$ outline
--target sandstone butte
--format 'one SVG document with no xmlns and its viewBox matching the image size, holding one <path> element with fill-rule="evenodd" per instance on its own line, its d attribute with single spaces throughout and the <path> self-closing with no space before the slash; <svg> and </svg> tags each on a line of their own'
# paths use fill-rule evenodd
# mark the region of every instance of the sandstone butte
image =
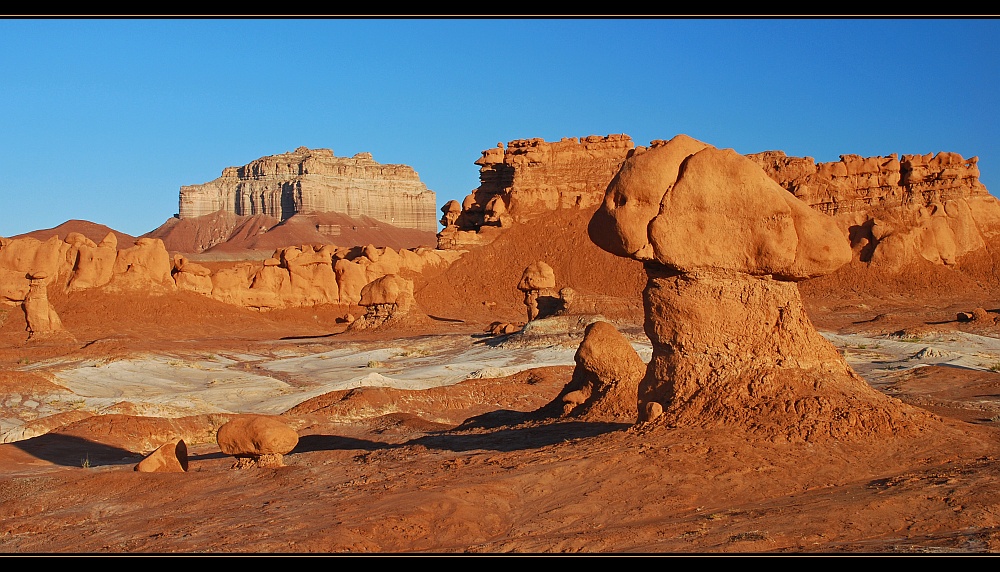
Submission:
<svg viewBox="0 0 1000 572">
<path fill-rule="evenodd" d="M 435 193 L 425 187 L 413 167 L 396 164 L 380 164 L 367 152 L 359 153 L 350 158 L 335 156 L 332 150 L 300 147 L 294 151 L 260 158 L 242 166 L 225 168 L 219 178 L 203 184 L 182 186 L 180 190 L 178 215 L 181 220 L 222 212 L 248 217 L 260 215 L 283 221 L 297 214 L 336 212 L 352 217 L 368 217 L 397 227 L 432 232 L 437 230 Z"/>
<path fill-rule="evenodd" d="M 481 306 L 484 313 L 509 298 L 518 315 L 523 304 L 514 288 L 498 289 L 490 273 L 502 270 L 515 273 L 506 283 L 517 286 L 517 268 L 507 269 L 499 253 L 481 249 L 515 227 L 526 228 L 554 244 L 565 238 L 557 233 L 580 231 L 551 227 L 547 221 L 562 212 L 588 215 L 604 203 L 607 189 L 627 184 L 633 198 L 618 207 L 650 222 L 665 208 L 685 221 L 711 208 L 732 213 L 732 222 L 753 205 L 751 197 L 724 197 L 711 206 L 694 194 L 661 194 L 674 181 L 680 160 L 710 146 L 686 136 L 636 147 L 626 134 L 565 139 L 550 144 L 540 139 L 517 140 L 484 151 L 479 161 L 481 185 L 460 204 L 445 204 L 437 248 L 346 247 L 329 244 L 296 244 L 273 249 L 270 258 L 210 268 L 168 250 L 161 239 L 144 236 L 120 249 L 113 232 L 98 243 L 75 231 L 65 237 L 0 239 L 0 302 L 24 307 L 36 275 L 34 300 L 46 288 L 50 298 L 55 288 L 67 292 L 98 288 L 108 291 L 190 291 L 229 304 L 260 310 L 332 304 L 358 307 L 364 286 L 391 274 L 414 281 L 414 297 L 450 299 L 451 307 Z M 675 267 L 688 272 L 696 260 L 713 253 L 748 266 L 742 270 L 793 281 L 829 273 L 836 265 L 815 254 L 823 248 L 801 244 L 794 253 L 779 245 L 813 225 L 802 209 L 825 214 L 832 220 L 813 240 L 826 247 L 846 240 L 855 262 L 895 272 L 919 260 L 948 268 L 964 254 L 983 249 L 987 240 L 1000 234 L 1000 204 L 979 181 L 977 161 L 951 153 L 864 158 L 844 154 L 839 162 L 817 164 L 810 158 L 788 157 L 776 150 L 742 157 L 759 167 L 751 177 L 768 177 L 794 215 L 769 235 L 757 233 L 744 253 L 719 248 L 719 233 L 694 241 L 667 231 L 647 237 L 643 225 L 617 227 L 617 242 L 600 245 L 616 256 L 645 260 L 667 255 Z M 219 180 L 181 190 L 182 215 L 193 215 L 222 206 L 283 216 L 300 209 L 335 208 L 335 200 L 317 197 L 334 196 L 339 185 L 364 179 L 368 189 L 378 186 L 374 172 L 401 183 L 387 183 L 367 194 L 369 206 L 384 198 L 383 214 L 410 212 L 391 221 L 411 220 L 426 209 L 415 205 L 433 198 L 408 167 L 376 164 L 366 153 L 351 159 L 335 158 L 330 150 L 299 150 L 261 159 L 241 168 L 227 168 Z M 575 291 L 578 311 L 607 302 L 588 288 L 579 288 L 582 274 L 597 274 L 596 282 L 607 282 L 637 273 L 611 263 L 587 266 L 573 261 L 580 251 L 564 260 L 536 256 L 558 266 L 557 272 Z M 658 156 L 668 164 L 630 182 L 635 167 L 621 168 L 631 156 L 637 166 Z M 719 219 L 718 223 L 741 241 L 756 230 Z M 411 313 L 413 319 L 432 311 L 448 312 L 440 307 Z M 455 261 L 481 259 L 482 263 L 455 267 Z M 447 282 L 464 283 L 463 289 L 447 292 Z M 750 257 L 749 252 L 768 251 L 769 257 Z M 594 248 L 588 239 L 577 248 Z M 58 324 L 55 312 L 47 322 Z"/>
</svg>

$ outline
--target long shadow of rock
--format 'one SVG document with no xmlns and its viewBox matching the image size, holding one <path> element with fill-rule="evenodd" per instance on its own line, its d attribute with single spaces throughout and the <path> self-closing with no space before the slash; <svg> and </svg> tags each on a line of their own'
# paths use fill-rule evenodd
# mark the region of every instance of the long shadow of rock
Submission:
<svg viewBox="0 0 1000 572">
<path fill-rule="evenodd" d="M 370 451 L 419 445 L 431 449 L 455 451 L 464 451 L 482 449 L 508 452 L 533 449 L 570 440 L 592 437 L 629 428 L 632 424 L 573 421 L 558 421 L 533 425 L 517 425 L 525 421 L 538 420 L 538 416 L 519 411 L 499 410 L 469 419 L 461 425 L 451 430 L 430 433 L 401 443 L 395 444 L 331 435 L 310 435 L 302 436 L 290 454 L 318 451 L 345 450 L 361 450 Z M 468 433 L 483 430 L 487 432 Z"/>
<path fill-rule="evenodd" d="M 340 450 L 350 450 L 359 449 L 369 451 L 399 446 L 374 441 L 331 435 L 321 435 L 315 434 L 300 437 L 297 444 L 290 454 L 301 453 L 315 451 Z"/>
<path fill-rule="evenodd" d="M 571 440 L 592 437 L 629 428 L 632 424 L 620 423 L 604 423 L 576 421 L 560 421 L 546 424 L 503 428 L 484 433 L 457 433 L 456 430 L 417 438 L 406 443 L 406 445 L 421 445 L 431 449 L 462 451 L 482 449 L 506 452 L 534 449 Z"/>
<path fill-rule="evenodd" d="M 51 433 L 38 436 L 10 444 L 37 458 L 62 466 L 91 467 L 106 465 L 116 465 L 133 464 L 141 460 L 142 456 L 127 450 L 74 436 Z"/>
</svg>

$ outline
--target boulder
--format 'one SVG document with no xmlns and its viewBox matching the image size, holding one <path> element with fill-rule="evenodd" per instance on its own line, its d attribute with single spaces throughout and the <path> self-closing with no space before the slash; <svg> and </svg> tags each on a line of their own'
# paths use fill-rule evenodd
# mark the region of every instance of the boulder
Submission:
<svg viewBox="0 0 1000 572">
<path fill-rule="evenodd" d="M 182 439 L 163 444 L 147 456 L 134 467 L 134 471 L 141 472 L 186 472 L 188 468 L 187 448 L 185 443 Z"/>
<path fill-rule="evenodd" d="M 243 468 L 252 466 L 269 467 L 283 466 L 282 456 L 293 450 L 298 442 L 298 434 L 294 429 L 276 418 L 262 415 L 241 415 L 220 426 L 217 433 L 217 442 L 222 452 L 237 458 L 234 468 Z"/>
</svg>

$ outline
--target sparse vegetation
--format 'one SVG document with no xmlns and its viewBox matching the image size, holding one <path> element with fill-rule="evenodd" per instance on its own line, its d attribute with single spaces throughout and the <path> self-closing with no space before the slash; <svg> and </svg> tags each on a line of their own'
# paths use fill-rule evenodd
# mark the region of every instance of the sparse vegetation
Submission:
<svg viewBox="0 0 1000 572">
<path fill-rule="evenodd" d="M 768 539 L 768 535 L 766 531 L 753 530 L 730 536 L 729 541 L 732 542 L 759 541 Z"/>
<path fill-rule="evenodd" d="M 81 467 L 87 469 L 91 467 L 91 464 L 89 460 L 89 454 L 87 454 L 84 459 L 81 460 Z"/>
<path fill-rule="evenodd" d="M 1000 362 L 996 362 L 994 363 L 988 367 L 988 370 L 992 372 L 1000 372 Z"/>
<path fill-rule="evenodd" d="M 369 360 L 366 367 L 371 368 L 378 368 L 383 367 L 386 365 L 382 362 L 377 360 Z"/>
</svg>

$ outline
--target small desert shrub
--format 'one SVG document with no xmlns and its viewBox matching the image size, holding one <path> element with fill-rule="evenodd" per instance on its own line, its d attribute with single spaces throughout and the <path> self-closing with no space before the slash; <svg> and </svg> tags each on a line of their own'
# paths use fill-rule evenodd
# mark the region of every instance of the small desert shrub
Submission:
<svg viewBox="0 0 1000 572">
<path fill-rule="evenodd" d="M 994 363 L 988 367 L 988 370 L 994 372 L 1000 372 L 1000 362 L 996 362 Z"/>
<path fill-rule="evenodd" d="M 758 541 L 767 540 L 768 534 L 764 531 L 754 530 L 737 534 L 730 536 L 729 542 Z"/>
<path fill-rule="evenodd" d="M 377 368 L 382 367 L 386 364 L 377 360 L 369 360 L 367 364 L 368 369 L 369 368 Z"/>
</svg>

